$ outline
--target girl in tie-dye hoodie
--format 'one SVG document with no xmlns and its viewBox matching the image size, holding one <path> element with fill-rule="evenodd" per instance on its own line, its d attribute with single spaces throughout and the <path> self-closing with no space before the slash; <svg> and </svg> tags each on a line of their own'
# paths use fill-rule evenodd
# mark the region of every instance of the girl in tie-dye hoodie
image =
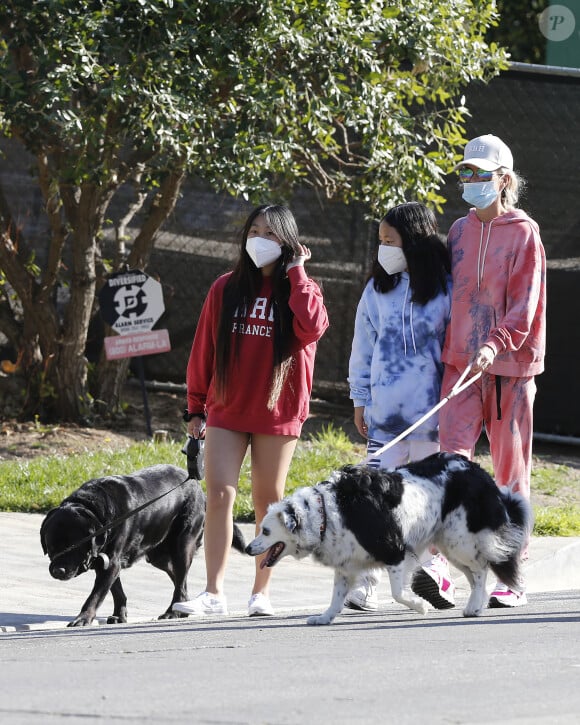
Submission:
<svg viewBox="0 0 580 725">
<path fill-rule="evenodd" d="M 353 401 L 355 425 L 362 436 L 367 439 L 367 453 L 371 455 L 408 428 L 439 402 L 443 369 L 441 355 L 451 304 L 450 262 L 447 248 L 438 235 L 435 215 L 419 202 L 400 204 L 388 212 L 379 224 L 379 244 L 377 256 L 357 309 L 349 370 L 350 397 Z M 373 459 L 370 464 L 389 469 L 426 456 L 439 450 L 437 414 L 434 414 L 404 439 Z M 370 570 L 347 596 L 345 604 L 354 609 L 373 610 L 378 607 L 376 588 L 380 578 L 379 570 Z"/>
<path fill-rule="evenodd" d="M 437 234 L 437 224 L 434 214 L 421 203 L 411 202 L 394 207 L 380 222 L 378 253 L 357 309 L 349 370 L 350 396 L 354 403 L 355 425 L 368 442 L 368 453 L 372 453 L 404 431 L 438 403 L 443 372 L 441 354 L 451 306 L 450 262 L 446 247 Z M 384 468 L 393 468 L 439 450 L 437 415 L 433 415 L 407 437 L 381 455 L 374 463 Z"/>
</svg>

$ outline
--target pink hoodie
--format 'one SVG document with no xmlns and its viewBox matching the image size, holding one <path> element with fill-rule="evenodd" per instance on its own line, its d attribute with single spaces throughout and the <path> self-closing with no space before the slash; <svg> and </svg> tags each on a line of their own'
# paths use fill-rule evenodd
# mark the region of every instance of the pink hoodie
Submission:
<svg viewBox="0 0 580 725">
<path fill-rule="evenodd" d="M 545 348 L 546 260 L 537 224 L 522 210 L 515 209 L 508 211 L 486 223 L 481 222 L 472 208 L 466 216 L 456 221 L 449 231 L 449 245 L 452 261 L 453 288 L 450 323 L 448 327 L 442 357 L 443 361 L 462 370 L 470 363 L 475 352 L 485 343 L 498 353 L 488 373 L 503 376 L 530 377 L 543 372 Z"/>
</svg>

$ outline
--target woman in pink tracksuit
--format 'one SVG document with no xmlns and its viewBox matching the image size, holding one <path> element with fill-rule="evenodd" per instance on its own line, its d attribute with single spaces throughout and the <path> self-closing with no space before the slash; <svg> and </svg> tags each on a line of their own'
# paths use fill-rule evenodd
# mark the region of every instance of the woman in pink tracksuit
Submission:
<svg viewBox="0 0 580 725">
<path fill-rule="evenodd" d="M 471 140 L 465 147 L 464 158 L 456 167 L 463 186 L 463 199 L 472 207 L 467 215 L 453 223 L 449 233 L 453 286 L 450 322 L 442 355 L 445 366 L 441 395 L 445 398 L 467 366 L 471 366 L 469 377 L 482 370 L 483 375 L 462 393 L 452 398 L 439 412 L 440 450 L 460 453 L 472 459 L 483 425 L 488 437 L 496 482 L 530 498 L 533 422 L 532 410 L 536 389 L 534 377 L 544 370 L 545 336 L 545 254 L 537 224 L 523 211 L 517 208 L 519 178 L 514 172 L 511 150 L 497 136 L 485 135 Z M 416 574 L 415 579 L 431 580 L 434 593 L 450 579 L 445 562 L 438 556 Z M 510 590 L 499 581 L 490 596 L 489 607 L 511 607 L 526 604 L 525 592 Z"/>
</svg>

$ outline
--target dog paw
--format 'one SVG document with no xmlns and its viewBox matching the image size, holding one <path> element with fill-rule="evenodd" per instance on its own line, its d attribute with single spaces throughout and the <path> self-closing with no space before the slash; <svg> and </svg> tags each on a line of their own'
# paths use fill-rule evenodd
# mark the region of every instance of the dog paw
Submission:
<svg viewBox="0 0 580 725">
<path fill-rule="evenodd" d="M 332 623 L 333 619 L 326 614 L 317 615 L 311 616 L 307 618 L 307 624 L 315 626 L 324 625 L 328 625 Z"/>
<path fill-rule="evenodd" d="M 107 617 L 107 624 L 127 624 L 127 609 L 122 606 L 119 612 L 113 612 L 112 616 Z"/>
<path fill-rule="evenodd" d="M 94 617 L 84 616 L 78 616 L 76 619 L 68 623 L 66 627 L 80 627 L 87 626 L 91 625 Z"/>
<path fill-rule="evenodd" d="M 462 613 L 464 617 L 478 617 L 482 615 L 483 611 L 481 608 L 475 608 L 465 607 Z"/>
<path fill-rule="evenodd" d="M 169 610 L 158 616 L 158 620 L 185 618 L 188 616 L 187 614 L 171 610 Z"/>
<path fill-rule="evenodd" d="M 417 599 L 411 604 L 411 608 L 419 613 L 423 615 L 427 614 L 431 608 L 429 604 L 425 600 Z"/>
</svg>

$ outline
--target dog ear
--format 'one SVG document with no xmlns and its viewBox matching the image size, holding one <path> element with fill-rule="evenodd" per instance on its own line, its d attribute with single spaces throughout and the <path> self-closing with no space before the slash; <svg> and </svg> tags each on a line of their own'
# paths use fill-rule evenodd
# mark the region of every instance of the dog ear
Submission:
<svg viewBox="0 0 580 725">
<path fill-rule="evenodd" d="M 300 525 L 300 518 L 296 510 L 292 505 L 288 504 L 285 508 L 279 515 L 284 526 L 290 533 L 294 533 L 298 529 Z"/>
<path fill-rule="evenodd" d="M 46 526 L 49 520 L 59 509 L 59 506 L 48 511 L 46 515 L 41 524 L 40 532 L 40 536 L 41 544 L 43 552 L 45 556 L 48 552 L 46 541 Z"/>
<path fill-rule="evenodd" d="M 374 470 L 358 465 L 347 465 L 342 468 L 342 476 L 340 480 L 341 490 L 346 494 L 359 494 L 362 488 L 368 488 L 371 482 L 371 476 Z"/>
</svg>

